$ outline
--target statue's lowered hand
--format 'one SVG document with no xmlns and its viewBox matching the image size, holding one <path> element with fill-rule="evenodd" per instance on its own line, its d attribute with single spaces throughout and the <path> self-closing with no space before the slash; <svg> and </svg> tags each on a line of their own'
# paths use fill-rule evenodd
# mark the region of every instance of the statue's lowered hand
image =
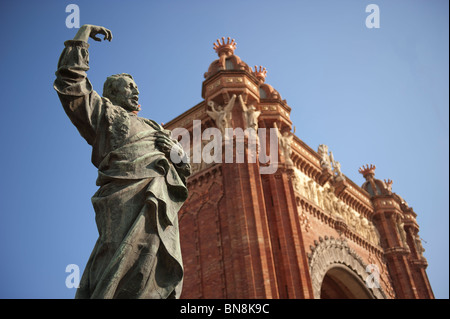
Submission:
<svg viewBox="0 0 450 319">
<path fill-rule="evenodd" d="M 175 147 L 176 150 L 179 151 L 178 143 L 170 138 L 166 136 L 162 135 L 159 135 L 156 139 L 156 144 L 157 148 L 167 155 L 169 155 L 173 147 Z"/>
</svg>

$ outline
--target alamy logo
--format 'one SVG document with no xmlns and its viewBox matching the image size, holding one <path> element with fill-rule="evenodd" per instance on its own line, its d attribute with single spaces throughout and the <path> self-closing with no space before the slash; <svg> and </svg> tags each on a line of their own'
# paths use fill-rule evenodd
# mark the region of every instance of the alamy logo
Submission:
<svg viewBox="0 0 450 319">
<path fill-rule="evenodd" d="M 70 264 L 66 266 L 66 273 L 70 273 L 66 278 L 65 283 L 66 287 L 70 289 L 73 288 L 77 288 L 79 287 L 80 277 L 80 270 L 78 265 L 74 264 Z"/>
<path fill-rule="evenodd" d="M 80 10 L 78 5 L 74 4 L 70 4 L 66 6 L 65 12 L 70 13 L 66 18 L 65 23 L 67 28 L 80 28 Z"/>
<path fill-rule="evenodd" d="M 365 11 L 368 13 L 370 12 L 370 13 L 366 18 L 365 23 L 366 27 L 370 29 L 373 28 L 380 28 L 380 10 L 377 4 L 368 4 Z"/>
<path fill-rule="evenodd" d="M 270 128 L 267 133 L 267 128 L 258 128 L 257 131 L 252 128 L 248 128 L 244 130 L 241 128 L 228 128 L 224 129 L 224 136 L 218 128 L 212 127 L 208 128 L 201 132 L 201 120 L 193 120 L 193 133 L 192 144 L 190 134 L 188 130 L 184 128 L 176 128 L 172 130 L 172 139 L 178 139 L 181 135 L 180 143 L 184 153 L 176 146 L 171 149 L 170 157 L 172 162 L 176 164 L 181 162 L 202 163 L 241 163 L 245 163 L 245 147 L 247 147 L 247 163 L 255 163 L 258 158 L 260 165 L 260 174 L 272 174 L 276 172 L 278 167 L 278 130 L 275 128 Z M 185 154 L 191 154 L 191 144 L 192 146 L 192 158 L 188 158 Z M 267 134 L 270 139 L 267 144 Z M 205 144 L 202 142 L 209 142 Z"/>
</svg>

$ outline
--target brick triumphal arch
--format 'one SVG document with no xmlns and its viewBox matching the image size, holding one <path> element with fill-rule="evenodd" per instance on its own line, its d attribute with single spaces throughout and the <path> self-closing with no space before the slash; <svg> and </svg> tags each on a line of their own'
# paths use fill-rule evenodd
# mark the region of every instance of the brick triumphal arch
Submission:
<svg viewBox="0 0 450 319">
<path fill-rule="evenodd" d="M 267 71 L 262 67 L 251 68 L 235 54 L 236 44 L 234 40 L 221 38 L 213 46 L 219 57 L 210 64 L 202 85 L 202 101 L 165 125 L 169 129 L 182 128 L 186 133 L 184 137 L 185 147 L 190 150 L 192 173 L 188 180 L 189 197 L 179 213 L 181 241 L 185 275 L 182 297 L 187 298 L 434 298 L 426 273 L 427 262 L 424 258 L 415 211 L 392 189 L 392 181 L 375 179 L 375 165 L 365 165 L 358 170 L 366 181 L 360 186 L 345 176 L 339 162 L 325 144 L 312 148 L 295 135 L 290 117 L 291 108 L 276 89 L 266 83 Z M 243 135 L 223 136 L 226 129 L 246 131 Z M 271 164 L 277 167 L 273 172 L 263 173 Z M 276 136 L 276 151 L 269 143 Z M 221 156 L 201 156 L 219 152 Z M 262 149 L 267 156 L 259 158 Z M 209 128 L 208 134 L 200 134 Z"/>
</svg>

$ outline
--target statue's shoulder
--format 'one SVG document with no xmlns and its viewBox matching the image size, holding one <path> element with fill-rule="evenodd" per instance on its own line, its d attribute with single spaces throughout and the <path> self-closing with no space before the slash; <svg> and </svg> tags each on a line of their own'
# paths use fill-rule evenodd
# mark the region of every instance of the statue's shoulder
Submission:
<svg viewBox="0 0 450 319">
<path fill-rule="evenodd" d="M 101 97 L 103 106 L 104 106 L 105 114 L 109 121 L 112 123 L 118 120 L 122 122 L 126 122 L 129 123 L 129 118 L 128 113 L 126 110 L 119 106 L 112 103 L 109 99 L 105 97 Z"/>
<path fill-rule="evenodd" d="M 162 126 L 155 121 L 150 119 L 140 117 L 140 119 L 150 126 L 154 129 L 158 131 L 162 131 L 165 129 Z"/>
</svg>

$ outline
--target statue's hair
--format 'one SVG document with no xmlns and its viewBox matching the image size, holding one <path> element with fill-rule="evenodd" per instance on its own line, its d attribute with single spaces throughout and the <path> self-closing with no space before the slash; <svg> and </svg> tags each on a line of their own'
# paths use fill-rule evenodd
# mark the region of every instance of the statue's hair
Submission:
<svg viewBox="0 0 450 319">
<path fill-rule="evenodd" d="M 103 87 L 103 96 L 109 98 L 109 99 L 113 99 L 116 94 L 117 90 L 117 85 L 120 79 L 126 77 L 130 78 L 134 81 L 133 77 L 130 74 L 122 73 L 121 74 L 117 74 L 109 76 L 106 80 Z"/>
</svg>

